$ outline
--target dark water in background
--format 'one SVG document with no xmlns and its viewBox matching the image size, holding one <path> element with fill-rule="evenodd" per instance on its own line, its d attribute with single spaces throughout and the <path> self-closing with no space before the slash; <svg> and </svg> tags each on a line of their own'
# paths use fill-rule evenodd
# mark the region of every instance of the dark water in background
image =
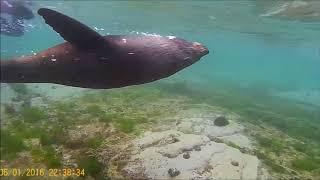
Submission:
<svg viewBox="0 0 320 180">
<path fill-rule="evenodd" d="M 240 94 L 230 94 L 231 98 L 244 95 L 250 96 L 254 93 L 264 96 L 283 97 L 294 99 L 307 104 L 320 105 L 320 15 L 315 11 L 320 4 L 315 1 L 307 1 L 315 5 L 299 4 L 293 7 L 283 5 L 284 1 L 275 2 L 249 1 L 173 1 L 163 2 L 133 1 L 129 2 L 125 1 L 34 1 L 34 12 L 40 7 L 50 7 L 73 17 L 95 29 L 102 34 L 131 34 L 142 33 L 165 35 L 172 35 L 192 41 L 197 41 L 206 45 L 211 52 L 199 62 L 169 78 L 169 80 L 182 82 L 196 94 L 210 97 L 210 92 L 223 91 L 227 87 L 232 89 L 232 93 L 242 92 Z M 27 31 L 23 37 L 13 37 L 1 36 L 1 59 L 37 52 L 62 42 L 64 40 L 38 17 L 27 22 L 26 27 Z M 256 104 L 264 104 L 264 100 L 256 99 Z M 316 107 L 315 113 L 320 114 Z"/>
</svg>

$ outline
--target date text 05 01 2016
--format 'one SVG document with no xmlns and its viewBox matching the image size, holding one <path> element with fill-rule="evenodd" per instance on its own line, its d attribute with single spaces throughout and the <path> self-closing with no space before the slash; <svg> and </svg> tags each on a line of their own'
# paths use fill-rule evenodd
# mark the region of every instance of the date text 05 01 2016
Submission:
<svg viewBox="0 0 320 180">
<path fill-rule="evenodd" d="M 85 176 L 85 170 L 83 169 L 74 169 L 70 168 L 60 169 L 54 169 L 34 168 L 28 168 L 24 169 L 18 168 L 0 168 L 0 177 L 19 176 L 27 176 L 31 177 L 40 176 L 48 176 L 55 177 L 62 176 L 66 177 L 71 176 Z"/>
</svg>

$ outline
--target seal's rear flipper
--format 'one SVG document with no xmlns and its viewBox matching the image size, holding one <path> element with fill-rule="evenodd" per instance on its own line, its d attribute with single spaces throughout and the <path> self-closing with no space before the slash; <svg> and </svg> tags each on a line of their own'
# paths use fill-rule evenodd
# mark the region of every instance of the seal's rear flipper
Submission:
<svg viewBox="0 0 320 180">
<path fill-rule="evenodd" d="M 45 20 L 45 22 L 49 25 L 57 32 L 67 41 L 79 48 L 87 50 L 94 50 L 99 49 L 99 48 L 108 46 L 107 42 L 106 42 L 102 36 L 95 31 L 93 30 L 89 27 L 74 19 L 70 17 L 50 9 L 45 8 L 41 8 L 38 10 L 38 14 L 42 16 Z"/>
</svg>

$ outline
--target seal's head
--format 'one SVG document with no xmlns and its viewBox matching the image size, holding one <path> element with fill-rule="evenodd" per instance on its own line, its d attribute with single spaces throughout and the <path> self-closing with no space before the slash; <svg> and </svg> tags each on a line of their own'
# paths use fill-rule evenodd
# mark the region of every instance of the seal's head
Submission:
<svg viewBox="0 0 320 180">
<path fill-rule="evenodd" d="M 143 36 L 121 36 L 116 38 L 117 43 L 112 45 L 114 48 L 121 52 L 117 54 L 132 54 L 125 58 L 120 59 L 130 59 L 129 63 L 135 62 L 136 65 L 140 65 L 139 70 L 140 76 L 143 81 L 152 81 L 166 77 L 167 77 L 197 62 L 200 58 L 209 53 L 208 49 L 200 43 L 196 42 L 190 42 L 186 40 L 172 36 L 148 35 Z"/>
<path fill-rule="evenodd" d="M 179 67 L 177 68 L 181 68 L 181 69 L 191 65 L 196 62 L 202 57 L 209 53 L 209 50 L 199 42 L 190 42 L 183 39 L 177 38 L 174 39 L 174 43 L 178 46 L 177 52 L 176 50 L 177 59 L 175 59 L 176 62 Z"/>
</svg>

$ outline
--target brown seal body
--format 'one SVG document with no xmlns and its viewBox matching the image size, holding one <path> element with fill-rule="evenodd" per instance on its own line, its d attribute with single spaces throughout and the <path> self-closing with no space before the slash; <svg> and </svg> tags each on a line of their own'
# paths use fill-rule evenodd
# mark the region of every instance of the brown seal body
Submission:
<svg viewBox="0 0 320 180">
<path fill-rule="evenodd" d="M 6 61 L 1 61 L 1 82 L 12 83 L 53 83 L 71 86 L 88 88 L 103 89 L 115 88 L 146 83 L 158 80 L 167 77 L 192 64 L 208 53 L 207 49 L 199 43 L 192 43 L 179 38 L 158 36 L 154 35 L 136 36 L 123 36 L 119 35 L 101 36 L 88 27 L 69 17 L 49 9 L 41 9 L 37 12 L 43 16 L 47 23 L 63 37 L 67 42 L 61 44 L 31 56 L 22 57 Z"/>
</svg>

